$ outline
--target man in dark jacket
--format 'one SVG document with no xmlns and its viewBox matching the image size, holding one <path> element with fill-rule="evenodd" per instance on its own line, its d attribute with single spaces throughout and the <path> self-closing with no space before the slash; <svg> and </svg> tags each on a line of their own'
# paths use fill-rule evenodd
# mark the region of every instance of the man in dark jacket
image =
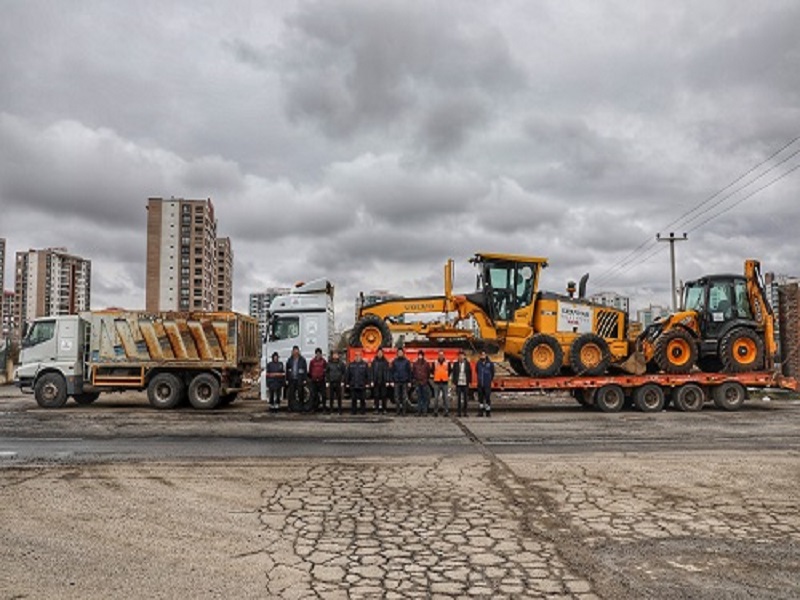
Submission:
<svg viewBox="0 0 800 600">
<path fill-rule="evenodd" d="M 457 406 L 457 416 L 467 416 L 467 406 L 472 378 L 472 370 L 470 362 L 466 358 L 465 350 L 460 350 L 458 356 L 458 360 L 450 366 L 451 380 L 456 390 Z"/>
<path fill-rule="evenodd" d="M 310 360 L 308 369 L 310 385 L 310 406 L 306 412 L 315 412 L 324 407 L 325 391 L 325 375 L 327 362 L 323 356 L 321 348 L 315 348 L 315 357 Z"/>
<path fill-rule="evenodd" d="M 334 410 L 334 397 L 337 401 L 337 408 L 338 414 L 342 414 L 342 388 L 346 375 L 346 365 L 340 358 L 339 351 L 333 351 L 330 361 L 328 361 L 326 369 L 326 379 L 328 387 L 329 397 L 329 403 L 327 411 L 329 413 Z"/>
<path fill-rule="evenodd" d="M 274 352 L 271 357 L 271 361 L 267 363 L 266 372 L 266 385 L 269 396 L 269 408 L 270 412 L 278 412 L 280 404 L 281 393 L 285 384 L 285 369 L 283 363 L 280 362 L 278 353 Z"/>
<path fill-rule="evenodd" d="M 355 357 L 353 361 L 348 364 L 346 372 L 346 382 L 350 390 L 351 402 L 351 414 L 355 415 L 357 412 L 357 404 L 361 414 L 366 414 L 366 390 L 370 383 L 370 372 L 368 364 L 364 361 L 360 350 L 355 350 Z"/>
<path fill-rule="evenodd" d="M 374 405 L 375 412 L 385 414 L 386 410 L 386 399 L 388 384 L 390 373 L 390 366 L 388 361 L 384 355 L 383 349 L 378 349 L 376 355 L 371 364 L 371 377 Z"/>
<path fill-rule="evenodd" d="M 485 351 L 480 352 L 480 358 L 476 365 L 477 384 L 479 400 L 479 411 L 478 416 L 491 416 L 491 389 L 492 383 L 495 373 L 495 369 L 494 365 L 487 355 Z"/>
<path fill-rule="evenodd" d="M 286 368 L 288 387 L 288 399 L 289 409 L 293 411 L 299 411 L 303 409 L 305 402 L 305 388 L 307 377 L 307 364 L 306 360 L 300 353 L 298 346 L 294 346 L 291 355 L 286 364 Z"/>
<path fill-rule="evenodd" d="M 409 396 L 408 395 L 408 387 L 412 379 L 411 365 L 410 361 L 405 357 L 404 350 L 401 348 L 397 350 L 397 355 L 391 365 L 390 371 L 390 375 L 394 385 L 394 397 L 397 415 L 406 415 Z"/>
<path fill-rule="evenodd" d="M 429 383 L 432 369 L 430 365 L 425 359 L 424 352 L 419 350 L 417 359 L 412 366 L 412 376 L 417 396 L 417 407 L 416 416 L 424 415 L 427 417 L 429 400 Z"/>
</svg>

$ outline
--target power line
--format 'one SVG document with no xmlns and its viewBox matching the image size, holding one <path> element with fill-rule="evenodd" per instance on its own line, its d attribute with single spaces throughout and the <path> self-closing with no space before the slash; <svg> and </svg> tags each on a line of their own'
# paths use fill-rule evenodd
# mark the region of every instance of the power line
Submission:
<svg viewBox="0 0 800 600">
<path fill-rule="evenodd" d="M 743 173 L 728 184 L 707 198 L 666 225 L 661 229 L 667 229 L 685 220 L 684 225 L 694 222 L 698 218 L 714 209 L 728 199 L 748 187 L 798 154 L 800 154 L 800 150 L 797 150 L 779 162 L 713 204 L 690 219 L 685 219 L 754 172 L 800 140 L 800 136 L 796 136 L 766 158 Z M 596 281 L 600 283 L 608 281 L 625 268 L 638 260 L 656 244 L 651 237 L 640 244 L 624 257 L 616 262 L 599 276 Z M 750 197 L 759 190 L 739 201 L 733 204 L 731 208 L 745 199 Z M 713 217 L 702 222 L 698 227 L 710 221 Z M 648 256 L 649 260 L 655 253 Z M 697 230 L 696 226 L 691 231 Z M 776 181 L 784 177 L 780 176 Z M 724 209 L 724 213 L 730 209 Z"/>
</svg>

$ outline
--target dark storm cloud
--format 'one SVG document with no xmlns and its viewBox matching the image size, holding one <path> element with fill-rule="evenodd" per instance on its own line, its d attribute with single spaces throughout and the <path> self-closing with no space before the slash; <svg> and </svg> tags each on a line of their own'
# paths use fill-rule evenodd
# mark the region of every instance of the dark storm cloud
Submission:
<svg viewBox="0 0 800 600">
<path fill-rule="evenodd" d="M 474 13 L 469 3 L 437 4 L 397 1 L 376 3 L 365 0 L 350 0 L 341 3 L 307 2 L 287 19 L 288 30 L 279 51 L 283 59 L 287 111 L 294 120 L 313 120 L 330 137 L 348 137 L 362 130 L 374 129 L 399 133 L 405 128 L 416 130 L 425 147 L 436 150 L 451 150 L 459 146 L 469 129 L 487 118 L 506 95 L 524 88 L 525 79 L 500 32 L 476 20 L 467 20 L 459 13 Z"/>
</svg>

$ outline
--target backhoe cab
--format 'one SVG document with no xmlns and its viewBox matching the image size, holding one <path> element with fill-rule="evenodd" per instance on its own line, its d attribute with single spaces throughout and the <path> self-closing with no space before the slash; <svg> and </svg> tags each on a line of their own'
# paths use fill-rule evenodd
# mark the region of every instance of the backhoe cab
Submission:
<svg viewBox="0 0 800 600">
<path fill-rule="evenodd" d="M 689 373 L 696 365 L 703 371 L 745 372 L 772 368 L 776 346 L 774 338 L 774 315 L 765 295 L 759 261 L 747 259 L 743 275 L 709 275 L 685 284 L 680 311 L 650 325 L 637 340 L 637 347 L 651 367 L 670 373 Z"/>
</svg>

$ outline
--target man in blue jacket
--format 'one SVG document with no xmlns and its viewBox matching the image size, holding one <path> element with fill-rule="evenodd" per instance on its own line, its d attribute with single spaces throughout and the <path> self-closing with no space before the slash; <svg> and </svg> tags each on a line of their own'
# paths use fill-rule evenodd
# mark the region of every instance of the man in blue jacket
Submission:
<svg viewBox="0 0 800 600">
<path fill-rule="evenodd" d="M 286 363 L 286 375 L 288 386 L 288 400 L 289 410 L 294 411 L 302 411 L 305 404 L 305 386 L 307 378 L 307 364 L 306 360 L 300 353 L 299 346 L 294 346 L 290 357 Z"/>
<path fill-rule="evenodd" d="M 394 397 L 397 415 L 406 414 L 408 401 L 409 397 L 408 392 L 408 387 L 411 381 L 412 376 L 411 363 L 404 355 L 404 351 L 402 348 L 397 350 L 397 357 L 392 361 L 391 370 L 391 377 L 394 384 Z"/>
<path fill-rule="evenodd" d="M 482 351 L 476 366 L 477 384 L 479 400 L 479 411 L 478 416 L 491 416 L 491 388 L 493 379 L 495 375 L 495 369 L 494 365 L 487 355 L 485 351 Z"/>
</svg>

